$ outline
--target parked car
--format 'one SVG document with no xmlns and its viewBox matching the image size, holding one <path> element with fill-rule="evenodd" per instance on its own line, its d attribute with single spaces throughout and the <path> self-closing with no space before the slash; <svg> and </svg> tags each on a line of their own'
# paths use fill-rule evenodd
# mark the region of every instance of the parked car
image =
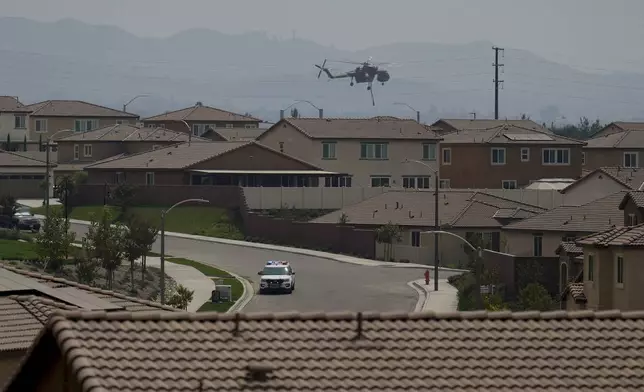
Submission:
<svg viewBox="0 0 644 392">
<path fill-rule="evenodd" d="M 29 230 L 35 232 L 40 231 L 41 223 L 39 219 L 35 217 L 32 213 L 23 209 L 18 211 L 12 216 L 0 215 L 0 228 L 10 229 Z"/>
</svg>

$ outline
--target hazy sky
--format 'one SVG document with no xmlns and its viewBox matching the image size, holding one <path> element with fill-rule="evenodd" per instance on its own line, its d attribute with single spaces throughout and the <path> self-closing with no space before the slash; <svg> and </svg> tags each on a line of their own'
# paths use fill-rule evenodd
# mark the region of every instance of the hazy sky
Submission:
<svg viewBox="0 0 644 392">
<path fill-rule="evenodd" d="M 424 41 L 442 43 L 463 43 L 486 39 L 499 46 L 526 49 L 558 62 L 585 67 L 589 70 L 605 68 L 638 71 L 644 66 L 644 0 L 399 0 L 395 2 L 389 0 L 165 0 L 0 0 L 0 16 L 19 16 L 45 21 L 72 18 L 95 24 L 117 25 L 140 36 L 165 36 L 190 28 L 209 28 L 228 33 L 263 31 L 282 37 L 295 36 L 342 48 L 355 49 L 386 43 L 409 41 Z"/>
</svg>

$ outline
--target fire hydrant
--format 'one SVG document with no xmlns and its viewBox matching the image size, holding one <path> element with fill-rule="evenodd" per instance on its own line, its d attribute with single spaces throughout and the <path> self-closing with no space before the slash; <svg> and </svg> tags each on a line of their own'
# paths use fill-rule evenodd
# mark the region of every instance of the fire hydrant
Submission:
<svg viewBox="0 0 644 392">
<path fill-rule="evenodd" d="M 428 268 L 424 273 L 425 281 L 426 285 L 429 285 L 430 277 L 430 272 Z"/>
</svg>

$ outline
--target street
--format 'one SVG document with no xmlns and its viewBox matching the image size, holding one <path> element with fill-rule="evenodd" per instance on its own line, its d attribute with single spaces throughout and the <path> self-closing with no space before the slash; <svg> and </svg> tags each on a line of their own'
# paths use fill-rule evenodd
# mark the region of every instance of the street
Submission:
<svg viewBox="0 0 644 392">
<path fill-rule="evenodd" d="M 166 236 L 166 253 L 173 256 L 186 258 L 215 266 L 242 276 L 251 281 L 256 292 L 258 288 L 258 273 L 268 260 L 288 260 L 292 265 L 297 278 L 296 290 L 291 294 L 278 294 L 256 295 L 242 311 L 247 312 L 270 311 L 341 311 L 345 310 L 358 311 L 412 311 L 417 301 L 417 293 L 406 282 L 423 278 L 423 270 L 410 268 L 392 268 L 364 266 L 338 262 L 321 258 L 260 249 Z M 71 224 L 71 230 L 81 237 L 87 232 L 87 225 Z M 456 273 L 441 271 L 439 278 L 443 279 Z M 153 252 L 161 252 L 158 239 L 153 248 Z"/>
</svg>

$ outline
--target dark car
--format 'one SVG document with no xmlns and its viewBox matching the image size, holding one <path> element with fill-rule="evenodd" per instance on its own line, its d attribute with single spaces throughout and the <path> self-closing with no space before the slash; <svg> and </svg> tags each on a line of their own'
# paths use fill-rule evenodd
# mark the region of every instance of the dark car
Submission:
<svg viewBox="0 0 644 392">
<path fill-rule="evenodd" d="M 0 215 L 0 228 L 8 229 L 12 229 L 17 227 L 18 221 L 17 219 L 10 216 L 2 215 Z"/>
<path fill-rule="evenodd" d="M 29 230 L 35 232 L 39 231 L 41 226 L 40 220 L 33 216 L 13 216 L 0 215 L 0 228 L 10 229 Z"/>
</svg>

